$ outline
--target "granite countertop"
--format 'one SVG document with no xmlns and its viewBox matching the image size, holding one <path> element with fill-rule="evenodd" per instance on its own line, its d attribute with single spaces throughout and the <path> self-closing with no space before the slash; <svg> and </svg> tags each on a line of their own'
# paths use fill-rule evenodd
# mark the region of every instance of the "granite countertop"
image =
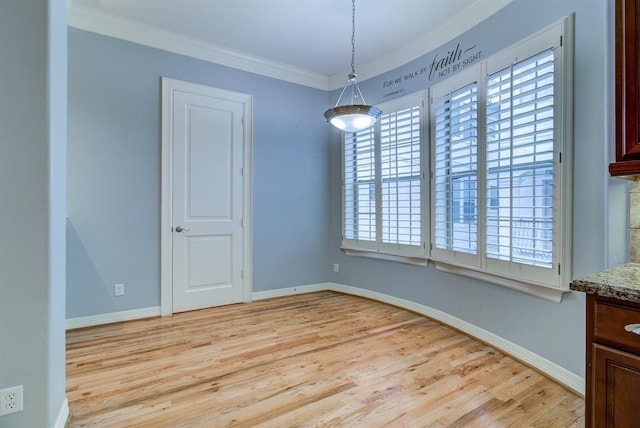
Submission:
<svg viewBox="0 0 640 428">
<path fill-rule="evenodd" d="M 570 283 L 570 289 L 573 290 L 601 296 L 640 303 L 640 263 L 630 263 L 622 265 L 576 279 Z"/>
</svg>

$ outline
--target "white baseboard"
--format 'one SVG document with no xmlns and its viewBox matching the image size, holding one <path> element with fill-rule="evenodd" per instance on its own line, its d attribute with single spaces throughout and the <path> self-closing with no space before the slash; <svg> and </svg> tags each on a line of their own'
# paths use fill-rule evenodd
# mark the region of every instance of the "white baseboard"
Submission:
<svg viewBox="0 0 640 428">
<path fill-rule="evenodd" d="M 579 395 L 584 396 L 585 386 L 585 379 L 542 357 L 497 335 L 458 318 L 436 309 L 407 300 L 377 292 L 355 287 L 333 283 L 329 283 L 329 290 L 355 295 L 368 298 L 401 307 L 421 314 L 450 326 L 494 347 L 519 360 L 529 366 L 538 370 Z"/>
<path fill-rule="evenodd" d="M 527 349 L 513 343 L 497 335 L 463 320 L 431 307 L 371 290 L 334 283 L 319 283 L 315 284 L 269 290 L 252 293 L 252 300 L 260 300 L 321 291 L 334 291 L 368 298 L 393 305 L 416 312 L 443 323 L 480 340 L 496 348 L 538 370 L 579 395 L 584 396 L 585 386 L 585 379 Z M 160 316 L 160 306 L 135 310 L 77 318 L 67 319 L 67 329 L 84 327 L 156 316 Z"/>
<path fill-rule="evenodd" d="M 68 399 L 65 397 L 55 422 L 53 426 L 53 428 L 65 428 L 66 425 L 69 417 L 69 414 Z"/>
<path fill-rule="evenodd" d="M 548 376 L 579 395 L 584 396 L 585 386 L 585 379 L 575 374 L 527 349 L 513 343 L 497 335 L 444 312 L 428 306 L 382 293 L 355 287 L 334 283 L 320 283 L 309 285 L 271 290 L 253 293 L 253 299 L 256 300 L 329 290 L 368 298 L 416 312 L 443 323 L 482 341 L 500 350 Z"/>
<path fill-rule="evenodd" d="M 333 285 L 332 283 L 317 283 L 319 284 L 314 284 L 269 290 L 265 291 L 256 292 L 252 293 L 252 300 L 260 300 L 288 296 L 297 294 L 301 294 L 314 292 L 331 290 Z"/>
<path fill-rule="evenodd" d="M 124 311 L 110 313 L 84 317 L 72 318 L 66 320 L 66 329 L 71 329 L 94 326 L 105 324 L 139 319 L 151 317 L 160 316 L 160 306 L 156 307 L 153 307 Z"/>
<path fill-rule="evenodd" d="M 105 324 L 139 319 L 158 316 L 161 315 L 161 307 L 149 307 L 140 309 L 103 314 L 84 317 L 72 318 L 66 320 L 66 330 L 94 326 Z M 259 300 L 313 292 L 330 290 L 332 284 L 328 283 L 315 284 L 276 289 L 252 293 L 252 300 Z"/>
</svg>

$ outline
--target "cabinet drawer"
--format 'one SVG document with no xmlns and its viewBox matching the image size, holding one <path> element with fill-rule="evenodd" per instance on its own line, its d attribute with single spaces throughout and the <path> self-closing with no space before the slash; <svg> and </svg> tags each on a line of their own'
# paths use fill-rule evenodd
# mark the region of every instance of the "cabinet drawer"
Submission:
<svg viewBox="0 0 640 428">
<path fill-rule="evenodd" d="M 640 335 L 625 330 L 625 326 L 632 324 L 640 324 L 640 309 L 631 308 L 615 305 L 609 303 L 596 300 L 595 304 L 594 331 L 594 339 L 601 339 L 631 347 L 640 352 Z"/>
</svg>

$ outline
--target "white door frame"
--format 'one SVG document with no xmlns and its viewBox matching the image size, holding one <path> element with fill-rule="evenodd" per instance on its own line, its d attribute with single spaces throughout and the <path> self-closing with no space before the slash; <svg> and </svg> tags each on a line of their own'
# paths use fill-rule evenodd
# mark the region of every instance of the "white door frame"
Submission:
<svg viewBox="0 0 640 428">
<path fill-rule="evenodd" d="M 203 85 L 162 77 L 162 121 L 161 198 L 161 292 L 160 307 L 162 316 L 172 315 L 173 311 L 172 280 L 173 275 L 172 248 L 173 221 L 172 216 L 172 200 L 173 164 L 172 117 L 173 95 L 175 91 L 188 92 L 216 97 L 242 103 L 244 112 L 243 128 L 244 132 L 243 145 L 243 226 L 243 302 L 250 302 L 252 293 L 252 193 L 252 96 L 245 94 L 219 89 Z"/>
</svg>

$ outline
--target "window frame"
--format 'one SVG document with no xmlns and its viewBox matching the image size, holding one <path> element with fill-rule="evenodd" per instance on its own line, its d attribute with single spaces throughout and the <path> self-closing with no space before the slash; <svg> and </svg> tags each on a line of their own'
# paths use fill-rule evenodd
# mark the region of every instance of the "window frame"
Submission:
<svg viewBox="0 0 640 428">
<path fill-rule="evenodd" d="M 430 235 L 428 227 L 429 201 L 429 184 L 425 174 L 429 166 L 427 144 L 428 133 L 427 112 L 428 107 L 425 98 L 425 90 L 394 99 L 379 105 L 383 112 L 383 116 L 416 106 L 420 106 L 419 119 L 420 135 L 419 139 L 420 169 L 418 176 L 420 183 L 420 219 L 421 241 L 419 245 L 398 244 L 383 242 L 382 208 L 382 187 L 383 183 L 381 153 L 381 128 L 382 116 L 373 127 L 375 166 L 374 180 L 375 186 L 375 241 L 356 239 L 348 239 L 347 234 L 347 169 L 346 158 L 347 140 L 354 137 L 354 133 L 343 132 L 341 149 L 342 167 L 342 232 L 341 247 L 347 255 L 352 255 L 370 257 L 426 266 L 428 259 L 428 252 Z M 405 180 L 408 178 L 402 177 L 397 180 Z"/>
<path fill-rule="evenodd" d="M 551 26 L 459 73 L 429 88 L 431 109 L 430 122 L 433 123 L 436 112 L 435 104 L 438 98 L 447 92 L 446 87 L 462 87 L 475 81 L 478 85 L 478 138 L 477 155 L 478 187 L 477 198 L 478 214 L 477 235 L 477 255 L 465 254 L 438 249 L 432 244 L 431 255 L 438 269 L 466 276 L 478 278 L 488 282 L 515 289 L 554 301 L 560 301 L 563 293 L 569 290 L 568 285 L 571 278 L 571 206 L 572 136 L 573 40 L 573 18 L 569 17 Z M 549 49 L 553 49 L 554 61 L 554 75 L 553 190 L 553 258 L 552 267 L 543 272 L 541 268 L 510 261 L 497 260 L 487 257 L 487 211 L 492 208 L 492 189 L 487 188 L 486 138 L 487 106 L 486 93 L 489 76 L 506 67 L 510 67 Z M 432 172 L 435 168 L 435 137 L 433 129 L 430 134 Z M 432 243 L 435 242 L 435 215 L 431 220 Z M 435 195 L 435 179 L 432 173 L 432 195 Z M 432 212 L 434 212 L 435 197 L 431 196 Z"/>
<path fill-rule="evenodd" d="M 435 261 L 443 261 L 455 266 L 471 269 L 480 269 L 480 255 L 467 252 L 457 251 L 452 251 L 441 249 L 434 245 L 437 240 L 436 233 L 436 194 L 436 148 L 435 135 L 436 127 L 433 125 L 429 138 L 431 154 L 430 158 L 431 198 L 430 203 L 431 207 L 430 230 L 431 235 L 430 258 Z M 481 86 L 477 66 L 473 66 L 435 85 L 429 89 L 430 111 L 430 123 L 436 124 L 437 106 L 437 101 L 441 98 L 473 84 L 477 85 L 477 132 L 476 141 L 485 130 L 482 124 L 483 112 L 480 100 L 481 95 L 480 90 Z M 476 146 L 476 166 L 477 198 L 476 202 L 477 218 L 476 234 L 477 238 L 476 245 L 478 249 L 483 245 L 479 228 L 483 222 L 484 212 L 479 208 L 483 205 L 478 203 L 483 195 L 484 182 L 480 178 L 479 171 L 481 165 L 480 159 L 483 155 L 480 149 Z"/>
<path fill-rule="evenodd" d="M 388 245 L 378 245 L 382 235 L 380 225 L 379 184 L 376 191 L 376 231 L 377 237 L 375 242 L 345 239 L 345 132 L 342 141 L 342 234 L 341 247 L 347 255 L 387 260 L 425 266 L 432 260 L 436 269 L 512 289 L 555 302 L 560 302 L 564 293 L 568 291 L 572 273 L 572 229 L 573 111 L 574 17 L 570 15 L 561 21 L 557 22 L 495 54 L 469 65 L 451 76 L 424 90 L 389 101 L 381 105 L 383 111 L 393 111 L 395 105 L 410 97 L 422 98 L 421 121 L 421 150 L 422 170 L 421 217 L 423 247 L 409 250 Z M 496 208 L 498 188 L 488 188 L 486 183 L 485 142 L 486 112 L 484 100 L 488 75 L 501 62 L 532 56 L 549 48 L 554 48 L 554 168 L 560 163 L 559 172 L 553 176 L 554 198 L 558 197 L 558 203 L 553 202 L 554 218 L 553 240 L 560 243 L 554 251 L 553 280 L 536 280 L 535 275 L 523 275 L 518 263 L 510 263 L 518 268 L 486 270 L 486 218 L 489 209 Z M 477 196 L 476 206 L 478 226 L 478 255 L 457 252 L 445 256 L 433 246 L 435 239 L 434 214 L 435 182 L 434 177 L 435 143 L 433 134 L 435 127 L 433 115 L 435 108 L 431 101 L 439 85 L 460 83 L 465 80 L 465 74 L 478 76 L 474 78 L 478 83 L 478 96 L 484 98 L 478 107 L 478 138 L 482 138 L 482 145 L 477 148 L 478 163 Z M 376 180 L 379 179 L 379 158 L 377 162 Z"/>
</svg>

